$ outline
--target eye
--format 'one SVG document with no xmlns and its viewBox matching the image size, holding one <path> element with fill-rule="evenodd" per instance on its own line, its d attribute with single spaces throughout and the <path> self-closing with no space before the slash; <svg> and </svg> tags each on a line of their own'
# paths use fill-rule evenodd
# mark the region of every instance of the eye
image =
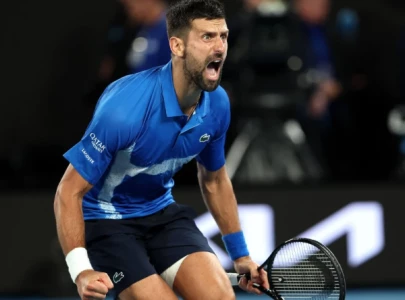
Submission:
<svg viewBox="0 0 405 300">
<path fill-rule="evenodd" d="M 223 34 L 222 36 L 221 34 L 221 39 L 225 41 L 227 40 L 228 36 L 227 34 Z"/>
<path fill-rule="evenodd" d="M 204 34 L 202 38 L 204 38 L 202 39 L 207 41 L 211 39 L 211 36 L 208 34 Z"/>
</svg>

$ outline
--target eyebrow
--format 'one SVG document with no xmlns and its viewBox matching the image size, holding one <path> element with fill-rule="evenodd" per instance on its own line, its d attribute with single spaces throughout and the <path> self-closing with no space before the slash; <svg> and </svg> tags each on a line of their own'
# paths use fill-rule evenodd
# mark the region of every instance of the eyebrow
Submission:
<svg viewBox="0 0 405 300">
<path fill-rule="evenodd" d="M 214 34 L 218 33 L 216 32 L 218 31 L 211 31 L 202 29 L 198 31 L 201 33 Z M 219 33 L 223 34 L 225 33 L 227 34 L 229 33 L 229 29 L 225 30 L 224 30 Z"/>
</svg>

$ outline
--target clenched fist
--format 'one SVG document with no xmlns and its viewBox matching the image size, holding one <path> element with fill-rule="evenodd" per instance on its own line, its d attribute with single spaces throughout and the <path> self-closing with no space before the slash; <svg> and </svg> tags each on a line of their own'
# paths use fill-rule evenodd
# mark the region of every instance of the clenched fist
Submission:
<svg viewBox="0 0 405 300">
<path fill-rule="evenodd" d="M 78 292 L 82 300 L 105 299 L 107 294 L 109 290 L 113 288 L 113 284 L 109 277 L 106 273 L 103 273 L 92 270 L 84 270 L 77 276 L 76 281 Z"/>
</svg>

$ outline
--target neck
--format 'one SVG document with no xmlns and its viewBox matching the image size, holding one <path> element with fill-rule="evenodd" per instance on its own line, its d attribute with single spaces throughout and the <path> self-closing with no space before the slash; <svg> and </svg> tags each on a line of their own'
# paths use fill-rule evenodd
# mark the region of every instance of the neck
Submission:
<svg viewBox="0 0 405 300">
<path fill-rule="evenodd" d="M 173 82 L 177 98 L 180 106 L 183 112 L 187 114 L 188 112 L 192 111 L 200 99 L 202 90 L 196 86 L 194 82 L 192 82 L 191 78 L 187 78 L 186 74 L 184 74 L 183 66 L 183 62 L 179 59 L 173 58 L 172 62 Z"/>
</svg>

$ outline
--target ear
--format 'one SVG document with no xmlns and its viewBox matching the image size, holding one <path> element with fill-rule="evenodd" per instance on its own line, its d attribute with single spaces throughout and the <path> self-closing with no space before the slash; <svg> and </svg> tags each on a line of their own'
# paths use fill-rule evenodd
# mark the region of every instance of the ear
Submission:
<svg viewBox="0 0 405 300">
<path fill-rule="evenodd" d="M 184 57 L 185 50 L 185 46 L 184 42 L 181 38 L 177 37 L 171 37 L 169 40 L 170 47 L 172 52 L 175 56 L 182 57 Z"/>
</svg>

